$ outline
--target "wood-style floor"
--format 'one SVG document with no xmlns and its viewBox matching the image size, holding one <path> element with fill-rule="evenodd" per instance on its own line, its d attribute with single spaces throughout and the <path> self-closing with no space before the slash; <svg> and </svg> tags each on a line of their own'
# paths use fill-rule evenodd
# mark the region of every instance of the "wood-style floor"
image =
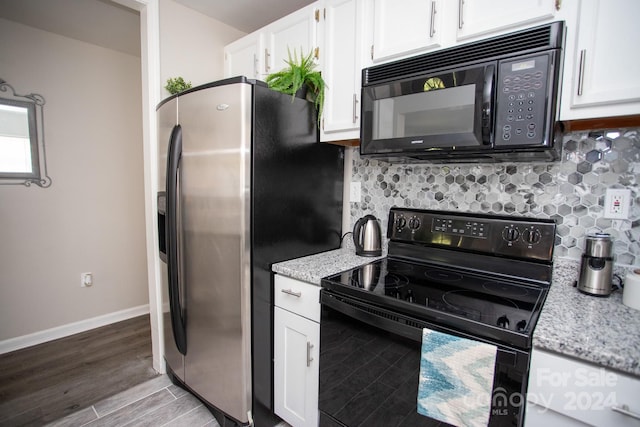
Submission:
<svg viewBox="0 0 640 427">
<path fill-rule="evenodd" d="M 186 391 L 172 384 L 166 375 L 162 375 L 101 401 L 93 405 L 47 425 L 47 427 L 141 427 L 220 427 L 211 413 L 200 401 Z"/>
<path fill-rule="evenodd" d="M 149 316 L 146 315 L 39 345 L 0 355 L 0 426 L 41 426 L 93 405 L 109 397 L 159 376 L 152 366 L 151 342 Z"/>
</svg>

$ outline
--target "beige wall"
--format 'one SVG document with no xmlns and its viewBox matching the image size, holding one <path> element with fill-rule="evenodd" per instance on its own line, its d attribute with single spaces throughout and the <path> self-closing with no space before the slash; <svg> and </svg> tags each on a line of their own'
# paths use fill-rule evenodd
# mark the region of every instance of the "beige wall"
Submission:
<svg viewBox="0 0 640 427">
<path fill-rule="evenodd" d="M 37 92 L 45 97 L 44 118 L 49 173 L 54 184 L 47 188 L 0 185 L 0 342 L 78 323 L 90 325 L 90 319 L 149 304 L 145 249 L 140 58 L 131 56 L 0 19 L 0 75 L 20 93 Z M 245 35 L 241 31 L 185 7 L 171 0 L 160 0 L 160 80 L 163 87 L 168 77 L 182 76 L 196 85 L 223 78 L 223 46 Z M 94 273 L 94 287 L 80 288 L 80 272 Z M 169 94 L 162 88 L 162 97 Z"/>
<path fill-rule="evenodd" d="M 50 188 L 15 186 L 0 186 L 0 341 L 142 305 L 148 304 L 145 249 L 140 58 L 116 52 L 0 19 L 0 75 L 20 93 L 35 92 L 45 96 L 44 123 L 48 170 L 53 182 Z M 93 272 L 94 287 L 80 288 L 80 272 Z"/>
<path fill-rule="evenodd" d="M 172 0 L 160 0 L 160 59 L 161 73 L 160 78 L 163 88 L 168 78 L 181 76 L 195 86 L 223 78 L 223 50 L 224 46 L 246 34 L 221 22 L 186 7 Z M 170 94 L 163 89 L 162 98 Z"/>
</svg>

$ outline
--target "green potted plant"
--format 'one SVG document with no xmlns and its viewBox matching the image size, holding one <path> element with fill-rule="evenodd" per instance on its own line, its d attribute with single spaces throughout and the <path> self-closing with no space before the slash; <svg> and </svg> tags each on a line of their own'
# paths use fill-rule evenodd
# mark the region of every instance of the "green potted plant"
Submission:
<svg viewBox="0 0 640 427">
<path fill-rule="evenodd" d="M 168 92 L 173 95 L 181 92 L 192 87 L 191 81 L 185 82 L 182 77 L 178 77 L 174 78 L 168 78 L 165 88 Z"/>
<path fill-rule="evenodd" d="M 314 103 L 318 114 L 318 123 L 319 125 L 324 103 L 324 97 L 325 83 L 319 71 L 315 71 L 316 65 L 313 60 L 313 52 L 310 52 L 307 56 L 303 56 L 302 51 L 299 56 L 294 50 L 293 59 L 289 50 L 288 53 L 288 60 L 285 60 L 288 66 L 280 71 L 267 75 L 266 82 L 270 88 L 283 93 L 292 95 L 293 98 L 300 92 L 304 93 L 306 90 L 305 98 Z"/>
</svg>

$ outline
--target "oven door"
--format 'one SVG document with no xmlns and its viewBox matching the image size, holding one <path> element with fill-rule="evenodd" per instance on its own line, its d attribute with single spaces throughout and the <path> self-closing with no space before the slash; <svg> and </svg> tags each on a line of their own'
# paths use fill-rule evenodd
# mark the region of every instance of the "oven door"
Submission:
<svg viewBox="0 0 640 427">
<path fill-rule="evenodd" d="M 376 155 L 405 154 L 444 151 L 490 149 L 492 144 L 492 105 L 494 101 L 494 84 L 496 65 L 494 62 L 478 66 L 431 74 L 425 74 L 405 80 L 384 83 L 363 87 L 362 98 L 361 155 Z"/>
<path fill-rule="evenodd" d="M 355 426 L 377 427 L 410 426 L 446 426 L 448 424 L 417 414 L 417 399 L 421 353 L 422 327 L 468 338 L 474 338 L 445 328 L 403 315 L 351 298 L 342 296 L 323 289 L 321 293 L 321 319 L 319 400 L 320 427 Z M 494 376 L 493 397 L 489 426 L 523 426 L 525 395 L 528 375 L 529 355 L 519 350 L 498 346 Z"/>
</svg>

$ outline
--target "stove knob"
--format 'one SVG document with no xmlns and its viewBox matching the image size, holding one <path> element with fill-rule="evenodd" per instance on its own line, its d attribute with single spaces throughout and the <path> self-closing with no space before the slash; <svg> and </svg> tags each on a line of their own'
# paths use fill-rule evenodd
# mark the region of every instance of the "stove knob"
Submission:
<svg viewBox="0 0 640 427">
<path fill-rule="evenodd" d="M 509 327 L 509 320 L 505 314 L 497 319 L 497 326 L 502 327 L 500 328 L 508 329 Z"/>
<path fill-rule="evenodd" d="M 511 227 L 509 227 L 504 230 L 502 234 L 504 239 L 509 242 L 513 242 L 517 240 L 520 234 L 517 228 Z"/>
<path fill-rule="evenodd" d="M 396 219 L 396 226 L 398 230 L 402 230 L 406 225 L 406 221 L 407 222 L 405 218 L 401 216 Z"/>
<path fill-rule="evenodd" d="M 419 228 L 421 224 L 420 220 L 416 217 L 412 217 L 409 221 L 409 228 L 413 230 L 415 230 Z"/>
<path fill-rule="evenodd" d="M 516 325 L 516 327 L 517 331 L 522 332 L 526 331 L 527 323 L 525 320 L 520 320 Z"/>
<path fill-rule="evenodd" d="M 530 244 L 534 244 L 538 243 L 541 239 L 541 232 L 537 229 L 528 229 L 523 232 L 523 240 L 528 243 Z"/>
</svg>

